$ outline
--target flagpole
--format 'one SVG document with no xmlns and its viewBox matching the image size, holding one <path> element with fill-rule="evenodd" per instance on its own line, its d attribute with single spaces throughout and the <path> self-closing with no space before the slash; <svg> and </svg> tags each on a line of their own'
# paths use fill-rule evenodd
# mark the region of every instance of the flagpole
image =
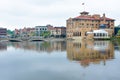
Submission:
<svg viewBox="0 0 120 80">
<path fill-rule="evenodd" d="M 82 3 L 83 9 L 84 12 L 85 10 L 85 3 Z"/>
</svg>

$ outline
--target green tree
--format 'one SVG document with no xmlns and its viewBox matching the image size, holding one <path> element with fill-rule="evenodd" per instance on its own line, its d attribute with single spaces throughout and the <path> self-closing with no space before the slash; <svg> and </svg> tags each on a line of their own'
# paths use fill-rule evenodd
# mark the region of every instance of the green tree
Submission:
<svg viewBox="0 0 120 80">
<path fill-rule="evenodd" d="M 120 29 L 117 34 L 119 37 L 120 35 Z"/>
<path fill-rule="evenodd" d="M 35 36 L 36 35 L 35 32 L 31 32 L 30 35 L 31 36 Z"/>
<path fill-rule="evenodd" d="M 13 35 L 14 33 L 14 31 L 8 30 L 7 31 L 8 36 L 9 35 Z"/>
<path fill-rule="evenodd" d="M 7 30 L 7 35 L 10 37 L 15 37 L 14 32 L 15 31 Z"/>
<path fill-rule="evenodd" d="M 50 31 L 46 31 L 42 33 L 41 36 L 43 36 L 45 38 L 50 36 Z"/>
</svg>

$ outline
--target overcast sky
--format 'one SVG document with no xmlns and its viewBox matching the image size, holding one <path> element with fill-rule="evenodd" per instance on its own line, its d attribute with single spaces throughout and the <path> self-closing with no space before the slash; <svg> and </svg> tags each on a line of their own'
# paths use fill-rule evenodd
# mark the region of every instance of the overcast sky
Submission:
<svg viewBox="0 0 120 80">
<path fill-rule="evenodd" d="M 7 28 L 12 30 L 16 28 L 30 27 L 34 27 L 39 25 L 43 25 L 50 24 L 54 26 L 66 26 L 66 20 L 71 17 L 74 17 L 79 16 L 79 12 L 84 11 L 84 10 L 90 12 L 90 14 L 97 14 L 95 13 L 102 15 L 104 13 L 105 13 L 107 17 L 112 18 L 116 20 L 115 25 L 116 25 L 120 24 L 120 0 L 0 0 L 0 27 L 2 27 Z M 82 3 L 86 3 L 85 4 L 83 7 Z"/>
</svg>

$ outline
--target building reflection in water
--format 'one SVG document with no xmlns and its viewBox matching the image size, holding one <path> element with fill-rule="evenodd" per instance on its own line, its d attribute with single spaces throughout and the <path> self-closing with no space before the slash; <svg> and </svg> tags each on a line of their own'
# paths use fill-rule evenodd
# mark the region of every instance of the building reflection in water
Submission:
<svg viewBox="0 0 120 80">
<path fill-rule="evenodd" d="M 24 49 L 25 50 L 29 50 L 41 52 L 46 52 L 50 53 L 54 51 L 66 51 L 66 42 L 64 41 L 60 42 L 62 41 L 56 41 L 52 42 L 9 42 L 10 45 L 16 48 Z"/>
<path fill-rule="evenodd" d="M 0 42 L 0 51 L 8 50 L 7 49 L 7 42 Z"/>
<path fill-rule="evenodd" d="M 74 41 L 67 41 L 67 56 L 69 60 L 75 61 L 79 61 L 80 63 L 83 67 L 89 66 L 91 63 L 96 64 L 100 64 L 100 62 L 103 62 L 104 66 L 106 63 L 106 61 L 114 58 L 114 48 L 113 44 L 109 41 L 80 41 L 82 42 Z"/>
<path fill-rule="evenodd" d="M 66 54 L 68 59 L 72 61 L 76 61 L 80 63 L 83 67 L 89 66 L 91 63 L 96 64 L 100 64 L 101 62 L 105 65 L 107 60 L 115 59 L 114 58 L 114 47 L 113 43 L 112 43 L 109 41 L 80 41 L 82 42 L 78 41 L 54 41 L 52 42 L 9 42 L 9 46 L 13 46 L 13 47 L 21 49 L 28 50 L 36 51 L 40 53 L 40 52 L 42 53 L 43 52 L 52 53 L 54 51 L 66 51 L 67 49 L 67 54 Z"/>
</svg>

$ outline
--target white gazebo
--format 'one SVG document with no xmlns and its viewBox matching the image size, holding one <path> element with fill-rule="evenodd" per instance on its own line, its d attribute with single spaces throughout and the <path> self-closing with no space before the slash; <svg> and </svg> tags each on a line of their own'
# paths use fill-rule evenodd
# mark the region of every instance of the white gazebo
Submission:
<svg viewBox="0 0 120 80">
<path fill-rule="evenodd" d="M 104 38 L 105 39 L 106 38 L 110 38 L 108 32 L 104 30 L 94 30 L 93 33 L 94 33 L 94 37 L 95 39 L 99 39 Z"/>
<path fill-rule="evenodd" d="M 110 38 L 108 32 L 104 30 L 100 29 L 101 30 L 94 30 L 91 32 L 87 32 L 87 34 L 93 34 L 94 35 L 93 38 L 96 39 L 109 39 Z"/>
</svg>

